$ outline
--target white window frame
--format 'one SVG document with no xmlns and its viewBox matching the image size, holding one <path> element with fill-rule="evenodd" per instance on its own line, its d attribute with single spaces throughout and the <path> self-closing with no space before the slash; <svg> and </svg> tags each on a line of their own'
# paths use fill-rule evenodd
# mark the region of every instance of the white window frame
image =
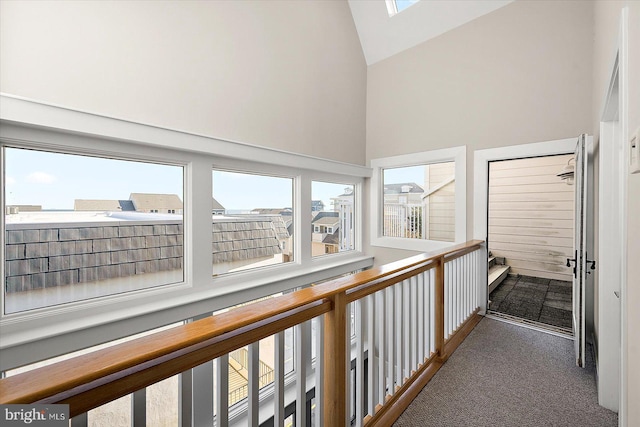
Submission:
<svg viewBox="0 0 640 427">
<path fill-rule="evenodd" d="M 370 163 L 373 170 L 371 181 L 370 206 L 371 217 L 370 238 L 372 246 L 419 251 L 424 252 L 443 248 L 466 241 L 466 201 L 467 197 L 466 184 L 466 146 L 448 148 L 376 159 L 372 159 Z M 396 237 L 383 236 L 383 209 L 384 201 L 383 186 L 384 182 L 383 175 L 383 169 L 417 166 L 455 161 L 455 242 L 445 242 L 433 240 Z"/>
<path fill-rule="evenodd" d="M 371 266 L 374 259 L 362 251 L 362 189 L 372 170 L 365 167 L 145 125 L 57 107 L 6 95 L 0 95 L 0 142 L 12 146 L 123 159 L 183 165 L 185 169 L 184 182 L 184 282 L 7 315 L 0 316 L 0 371 L 10 369 L 221 309 L 244 302 Z M 294 262 L 212 277 L 211 234 L 195 230 L 211 230 L 212 169 L 218 169 L 294 178 Z M 312 234 L 302 231 L 311 229 L 311 182 L 315 180 L 343 183 L 354 186 L 356 193 L 356 228 L 354 249 L 327 257 L 311 257 Z M 0 220 L 0 276 L 4 285 L 5 224 L 3 214 Z M 5 204 L 4 186 L 0 186 L 0 206 Z M 0 303 L 4 305 L 2 292 Z"/>
</svg>

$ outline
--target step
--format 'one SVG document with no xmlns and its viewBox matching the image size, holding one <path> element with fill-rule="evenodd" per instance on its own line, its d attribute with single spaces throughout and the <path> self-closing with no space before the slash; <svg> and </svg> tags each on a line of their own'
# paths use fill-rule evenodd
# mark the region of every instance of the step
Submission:
<svg viewBox="0 0 640 427">
<path fill-rule="evenodd" d="M 491 269 L 495 264 L 496 266 L 496 258 L 494 256 L 490 256 L 488 259 L 488 268 Z"/>
<path fill-rule="evenodd" d="M 488 280 L 488 292 L 490 293 L 498 287 L 507 276 L 510 270 L 510 266 L 504 265 L 495 265 L 489 269 Z"/>
</svg>

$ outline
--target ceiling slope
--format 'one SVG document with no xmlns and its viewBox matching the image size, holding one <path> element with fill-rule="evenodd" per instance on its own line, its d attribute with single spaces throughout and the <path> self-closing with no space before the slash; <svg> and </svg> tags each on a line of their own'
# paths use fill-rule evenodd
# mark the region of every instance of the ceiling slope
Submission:
<svg viewBox="0 0 640 427">
<path fill-rule="evenodd" d="M 384 0 L 348 0 L 367 64 L 371 65 L 437 36 L 479 17 L 507 5 L 515 0 L 422 0 L 390 18 Z"/>
</svg>

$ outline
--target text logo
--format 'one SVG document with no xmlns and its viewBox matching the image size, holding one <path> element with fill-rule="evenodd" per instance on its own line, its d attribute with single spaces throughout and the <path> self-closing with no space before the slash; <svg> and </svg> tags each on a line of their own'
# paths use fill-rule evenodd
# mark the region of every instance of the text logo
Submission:
<svg viewBox="0 0 640 427">
<path fill-rule="evenodd" d="M 8 404 L 4 405 L 0 405 L 0 418 L 2 426 L 20 426 L 55 427 L 68 427 L 69 423 L 69 405 L 61 404 L 42 405 L 38 404 L 27 405 L 19 404 Z"/>
</svg>

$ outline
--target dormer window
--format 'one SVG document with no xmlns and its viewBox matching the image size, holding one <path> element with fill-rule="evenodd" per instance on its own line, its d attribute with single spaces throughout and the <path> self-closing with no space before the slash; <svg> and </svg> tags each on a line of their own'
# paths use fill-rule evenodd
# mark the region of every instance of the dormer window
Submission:
<svg viewBox="0 0 640 427">
<path fill-rule="evenodd" d="M 386 4 L 389 16 L 392 17 L 411 6 L 420 0 L 386 0 Z"/>
</svg>

